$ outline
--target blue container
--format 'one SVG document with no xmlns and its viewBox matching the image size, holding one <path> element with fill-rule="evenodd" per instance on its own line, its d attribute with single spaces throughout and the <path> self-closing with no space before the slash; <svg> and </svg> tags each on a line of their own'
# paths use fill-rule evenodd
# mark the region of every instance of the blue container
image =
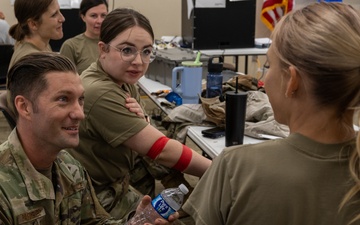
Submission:
<svg viewBox="0 0 360 225">
<path fill-rule="evenodd" d="M 200 66 L 183 66 L 179 67 L 175 67 L 172 71 L 172 87 L 173 91 L 181 96 L 182 100 L 182 104 L 199 104 L 199 95 L 201 94 L 202 88 L 202 67 Z M 177 83 L 178 78 L 181 81 L 178 85 Z"/>
<path fill-rule="evenodd" d="M 219 59 L 219 63 L 213 63 L 213 58 L 212 56 L 209 60 L 208 65 L 207 85 L 206 86 L 206 98 L 211 98 L 216 97 L 222 95 L 222 87 L 223 77 L 222 73 L 223 67 L 223 59 L 221 56 Z"/>
</svg>

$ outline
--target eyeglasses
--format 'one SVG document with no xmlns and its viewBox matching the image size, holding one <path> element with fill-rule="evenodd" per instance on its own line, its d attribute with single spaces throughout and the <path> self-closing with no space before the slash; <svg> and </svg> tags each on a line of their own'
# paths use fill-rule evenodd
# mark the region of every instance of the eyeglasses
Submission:
<svg viewBox="0 0 360 225">
<path fill-rule="evenodd" d="M 126 46 L 121 49 L 118 48 L 109 44 L 108 45 L 113 48 L 120 53 L 122 60 L 126 61 L 127 62 L 131 62 L 136 58 L 139 53 L 141 57 L 143 63 L 150 63 L 155 59 L 156 55 L 155 50 L 154 52 L 152 48 L 146 48 L 142 50 L 138 50 L 136 47 L 132 46 Z"/>
</svg>

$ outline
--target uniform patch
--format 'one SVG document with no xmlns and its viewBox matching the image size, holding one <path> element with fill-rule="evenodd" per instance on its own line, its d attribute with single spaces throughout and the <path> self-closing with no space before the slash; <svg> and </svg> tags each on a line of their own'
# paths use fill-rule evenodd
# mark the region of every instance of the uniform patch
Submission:
<svg viewBox="0 0 360 225">
<path fill-rule="evenodd" d="M 38 219 L 45 216 L 46 215 L 45 211 L 43 207 L 39 208 L 37 208 L 25 213 L 19 215 L 18 218 L 18 223 L 20 224 L 27 223 L 34 220 Z"/>
</svg>

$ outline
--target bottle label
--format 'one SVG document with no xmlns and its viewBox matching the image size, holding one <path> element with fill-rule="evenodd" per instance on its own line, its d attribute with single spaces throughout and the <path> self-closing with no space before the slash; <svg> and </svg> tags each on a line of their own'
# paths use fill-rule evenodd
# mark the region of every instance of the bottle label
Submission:
<svg viewBox="0 0 360 225">
<path fill-rule="evenodd" d="M 175 210 L 170 207 L 162 197 L 160 194 L 152 200 L 152 205 L 157 212 L 165 219 L 169 219 L 168 218 L 171 214 L 175 213 Z"/>
</svg>

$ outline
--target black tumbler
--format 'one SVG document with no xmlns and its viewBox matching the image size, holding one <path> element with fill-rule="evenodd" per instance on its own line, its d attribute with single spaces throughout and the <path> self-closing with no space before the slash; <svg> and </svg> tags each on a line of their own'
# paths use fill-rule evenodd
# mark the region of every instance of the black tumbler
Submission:
<svg viewBox="0 0 360 225">
<path fill-rule="evenodd" d="M 226 92 L 226 100 L 225 104 L 226 112 L 226 116 L 225 120 L 226 122 L 225 133 L 225 145 L 226 147 L 234 145 L 239 145 L 243 144 L 244 131 L 246 111 L 247 93 L 243 92 L 232 91 L 230 92 Z"/>
</svg>

